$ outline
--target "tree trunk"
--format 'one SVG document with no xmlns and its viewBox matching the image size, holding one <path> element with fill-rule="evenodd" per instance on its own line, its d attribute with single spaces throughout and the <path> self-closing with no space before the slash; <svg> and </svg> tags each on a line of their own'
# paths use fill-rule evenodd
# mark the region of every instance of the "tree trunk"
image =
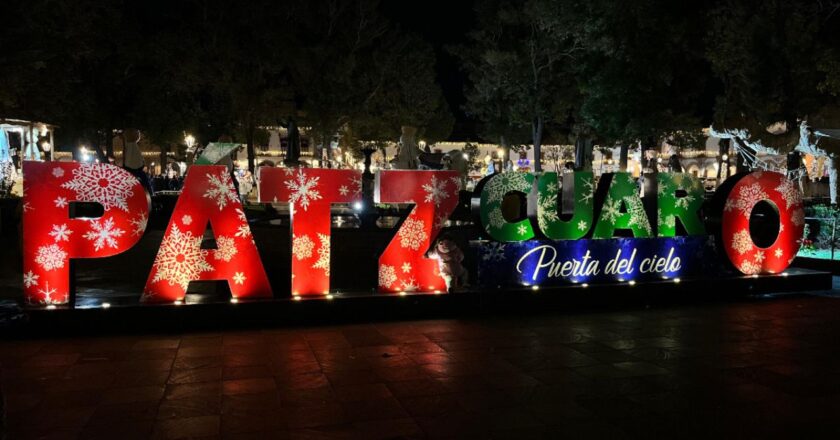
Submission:
<svg viewBox="0 0 840 440">
<path fill-rule="evenodd" d="M 582 171 L 591 171 L 592 157 L 591 144 L 592 144 L 591 140 L 580 136 L 578 136 L 575 142 L 575 169 Z"/>
<path fill-rule="evenodd" d="M 838 204 L 838 194 L 840 187 L 840 179 L 838 179 L 838 168 L 840 168 L 840 156 L 836 155 L 828 156 L 827 160 L 829 179 L 829 188 L 830 202 L 833 206 Z"/>
<path fill-rule="evenodd" d="M 254 141 L 254 134 L 255 128 L 253 122 L 249 117 L 247 140 L 246 138 L 247 146 L 247 152 L 248 168 L 252 175 L 255 176 L 255 165 L 256 159 Z"/>
<path fill-rule="evenodd" d="M 168 153 L 171 146 L 167 143 L 162 143 L 160 147 L 161 150 L 160 155 L 160 164 L 161 174 L 165 174 L 166 170 L 166 166 L 168 161 Z"/>
<path fill-rule="evenodd" d="M 107 162 L 110 163 L 113 161 L 115 162 L 115 157 L 113 143 L 113 130 L 109 129 L 106 132 L 105 146 L 106 148 Z"/>
<path fill-rule="evenodd" d="M 507 165 L 509 158 L 509 147 L 506 139 L 504 136 L 500 136 L 500 145 L 502 152 L 500 159 L 501 163 L 501 169 L 495 171 L 497 172 L 505 172 L 507 169 Z"/>
<path fill-rule="evenodd" d="M 542 172 L 541 163 L 541 141 L 544 122 L 542 116 L 537 116 L 534 120 L 532 127 L 532 134 L 534 153 L 534 172 Z"/>
<path fill-rule="evenodd" d="M 619 170 L 622 172 L 627 172 L 629 148 L 629 145 L 625 143 L 620 143 Z"/>
</svg>

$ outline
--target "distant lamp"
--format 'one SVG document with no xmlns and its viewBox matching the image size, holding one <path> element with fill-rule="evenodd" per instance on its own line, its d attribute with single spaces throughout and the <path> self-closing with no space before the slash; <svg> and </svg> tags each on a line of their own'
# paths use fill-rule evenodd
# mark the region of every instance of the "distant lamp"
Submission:
<svg viewBox="0 0 840 440">
<path fill-rule="evenodd" d="M 420 148 L 425 148 L 427 144 L 426 143 L 424 140 L 420 140 L 418 144 Z"/>
<path fill-rule="evenodd" d="M 721 158 L 723 161 L 727 161 L 728 160 L 728 156 L 727 154 L 723 154 Z"/>
</svg>

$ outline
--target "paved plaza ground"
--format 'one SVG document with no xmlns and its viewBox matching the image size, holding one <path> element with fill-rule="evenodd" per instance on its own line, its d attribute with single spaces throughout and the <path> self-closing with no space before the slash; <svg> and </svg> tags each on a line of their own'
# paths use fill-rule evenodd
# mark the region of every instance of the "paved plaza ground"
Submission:
<svg viewBox="0 0 840 440">
<path fill-rule="evenodd" d="M 839 438 L 840 429 L 840 299 L 824 294 L 705 304 L 641 307 L 619 311 L 572 311 L 453 319 L 196 333 L 40 338 L 0 342 L 7 434 L 10 439 L 43 438 L 418 438 L 760 438 Z"/>
</svg>

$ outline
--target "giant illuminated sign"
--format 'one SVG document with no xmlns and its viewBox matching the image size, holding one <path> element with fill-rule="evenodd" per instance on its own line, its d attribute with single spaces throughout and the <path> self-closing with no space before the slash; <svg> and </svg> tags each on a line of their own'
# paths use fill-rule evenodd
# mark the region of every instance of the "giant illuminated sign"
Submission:
<svg viewBox="0 0 840 440">
<path fill-rule="evenodd" d="M 734 176 L 720 188 L 719 226 L 711 228 L 717 244 L 708 236 L 702 212 L 704 193 L 700 180 L 688 174 L 662 174 L 646 177 L 647 187 L 642 189 L 628 173 L 605 174 L 597 184 L 591 172 L 577 172 L 559 176 L 555 174 L 505 173 L 488 177 L 478 185 L 473 202 L 481 229 L 491 240 L 477 244 L 479 285 L 497 286 L 629 281 L 707 274 L 709 262 L 731 264 L 731 268 L 745 274 L 780 273 L 790 264 L 799 247 L 804 225 L 803 203 L 796 185 L 779 173 L 763 172 Z M 118 254 L 133 247 L 144 233 L 149 215 L 149 198 L 141 185 L 128 172 L 109 164 L 26 162 L 24 168 L 23 229 L 23 286 L 26 303 L 37 306 L 67 303 L 70 283 L 69 261 L 74 258 L 99 258 Z M 148 303 L 181 303 L 190 281 L 225 280 L 234 298 L 274 298 L 241 203 L 225 166 L 191 166 L 140 299 Z M 426 254 L 458 203 L 460 184 L 458 173 L 450 171 L 382 171 L 376 174 L 375 202 L 414 205 L 377 261 L 379 293 L 444 292 L 447 286 L 437 263 Z M 331 256 L 330 204 L 356 202 L 362 200 L 362 176 L 358 171 L 323 169 L 288 169 L 264 167 L 260 171 L 259 202 L 289 203 L 291 207 L 291 289 L 294 296 L 328 296 Z M 758 247 L 749 229 L 753 209 L 763 201 L 779 213 L 778 233 L 770 246 Z M 105 214 L 96 218 L 75 217 L 70 207 L 77 202 L 98 203 Z M 205 249 L 202 243 L 211 237 L 216 245 Z"/>
</svg>

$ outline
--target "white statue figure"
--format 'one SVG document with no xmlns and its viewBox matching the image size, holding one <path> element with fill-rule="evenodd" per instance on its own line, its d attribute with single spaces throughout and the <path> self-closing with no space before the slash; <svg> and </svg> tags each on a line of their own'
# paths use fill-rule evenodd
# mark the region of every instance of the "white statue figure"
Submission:
<svg viewBox="0 0 840 440">
<path fill-rule="evenodd" d="M 400 146 L 394 166 L 397 169 L 417 169 L 419 163 L 418 159 L 420 151 L 416 141 L 416 127 L 408 126 L 402 126 L 401 128 L 402 134 L 400 138 Z"/>
</svg>

